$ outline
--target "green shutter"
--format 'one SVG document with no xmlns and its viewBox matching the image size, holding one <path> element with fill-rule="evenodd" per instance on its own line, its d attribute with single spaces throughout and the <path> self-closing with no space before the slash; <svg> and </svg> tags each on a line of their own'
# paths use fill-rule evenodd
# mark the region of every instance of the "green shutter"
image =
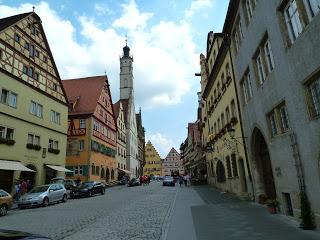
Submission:
<svg viewBox="0 0 320 240">
<path fill-rule="evenodd" d="M 86 165 L 82 165 L 83 171 L 83 176 L 88 176 L 88 166 Z"/>
<path fill-rule="evenodd" d="M 72 166 L 65 166 L 65 168 L 73 172 L 65 172 L 65 176 L 67 177 L 71 177 L 74 176 L 74 172 L 72 171 L 74 171 L 74 167 Z"/>
</svg>

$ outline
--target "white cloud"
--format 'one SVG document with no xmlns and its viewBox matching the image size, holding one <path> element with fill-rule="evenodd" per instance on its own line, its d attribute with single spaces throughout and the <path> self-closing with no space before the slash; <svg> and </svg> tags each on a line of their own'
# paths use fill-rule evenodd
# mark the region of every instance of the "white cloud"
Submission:
<svg viewBox="0 0 320 240">
<path fill-rule="evenodd" d="M 174 141 L 168 138 L 164 135 L 160 133 L 154 133 L 156 134 L 147 135 L 146 137 L 146 141 L 151 141 L 151 142 L 158 152 L 160 154 L 161 158 L 165 158 L 171 149 L 173 146 L 174 148 Z"/>
<path fill-rule="evenodd" d="M 214 0 L 193 0 L 191 4 L 190 9 L 187 10 L 185 14 L 186 14 L 186 17 L 191 17 L 198 11 L 204 8 L 209 7 L 212 5 L 213 1 Z"/>
<path fill-rule="evenodd" d="M 140 12 L 134 0 L 130 0 L 129 4 L 122 4 L 122 14 L 114 20 L 111 26 L 104 28 L 93 19 L 86 16 L 79 17 L 80 29 L 75 28 L 75 24 L 59 15 L 45 2 L 40 2 L 36 7 L 36 13 L 40 16 L 54 57 L 62 79 L 94 75 L 100 75 L 107 71 L 113 94 L 113 100 L 117 100 L 119 93 L 119 56 L 124 45 L 124 37 L 123 30 L 127 30 L 131 53 L 134 57 L 134 77 L 135 93 L 137 104 L 145 108 L 152 108 L 180 103 L 183 96 L 197 84 L 193 76 L 198 70 L 198 57 L 192 37 L 192 32 L 190 24 L 184 21 L 176 23 L 165 21 L 160 22 L 147 28 L 148 20 L 152 17 L 152 13 Z M 16 7 L 0 6 L 0 17 L 4 17 L 25 12 L 32 11 L 33 4 L 28 3 Z M 80 43 L 77 38 L 79 35 L 83 38 Z"/>
<path fill-rule="evenodd" d="M 94 9 L 98 15 L 113 15 L 114 13 L 115 12 L 111 10 L 108 6 L 108 5 L 100 3 L 95 3 L 94 5 Z"/>
</svg>

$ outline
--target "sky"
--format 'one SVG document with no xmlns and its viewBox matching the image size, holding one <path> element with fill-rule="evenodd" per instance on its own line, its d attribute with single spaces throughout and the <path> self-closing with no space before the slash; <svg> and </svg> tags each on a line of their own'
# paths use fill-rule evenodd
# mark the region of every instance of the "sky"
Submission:
<svg viewBox="0 0 320 240">
<path fill-rule="evenodd" d="M 119 59 L 125 44 L 126 34 L 133 59 L 134 89 L 136 110 L 142 109 L 142 119 L 146 132 L 146 138 L 149 139 L 164 159 L 172 147 L 178 149 L 187 136 L 187 123 L 196 121 L 197 115 L 197 93 L 200 89 L 200 79 L 193 74 L 200 72 L 199 59 L 200 53 L 205 53 L 207 36 L 209 31 L 220 32 L 222 29 L 229 1 L 225 0 L 63 0 L 0 0 L 0 18 L 31 11 L 35 5 L 35 12 L 40 16 L 49 44 L 62 79 L 102 75 L 106 72 L 110 83 L 113 102 L 119 100 L 119 82 L 120 64 Z"/>
</svg>

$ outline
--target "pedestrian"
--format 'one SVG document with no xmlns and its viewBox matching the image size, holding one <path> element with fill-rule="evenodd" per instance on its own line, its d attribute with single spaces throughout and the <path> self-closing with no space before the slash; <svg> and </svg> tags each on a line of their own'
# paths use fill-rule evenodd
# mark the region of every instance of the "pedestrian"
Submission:
<svg viewBox="0 0 320 240">
<path fill-rule="evenodd" d="M 19 181 L 16 181 L 15 188 L 15 200 L 18 201 L 20 197 L 21 193 L 21 185 Z"/>
<path fill-rule="evenodd" d="M 180 188 L 183 183 L 183 179 L 180 175 L 179 180 L 179 182 Z"/>
<path fill-rule="evenodd" d="M 29 192 L 32 188 L 31 182 L 28 178 L 27 183 L 27 192 Z"/>
<path fill-rule="evenodd" d="M 187 176 L 185 174 L 183 177 L 183 181 L 186 187 L 187 187 Z"/>
<path fill-rule="evenodd" d="M 139 177 L 140 181 L 140 185 L 143 185 L 144 183 L 144 181 L 143 176 L 141 176 Z"/>
<path fill-rule="evenodd" d="M 23 179 L 22 178 L 21 185 L 21 189 L 20 187 L 21 191 L 20 190 L 22 196 L 23 195 L 26 193 L 27 193 L 27 184 L 25 180 Z"/>
</svg>

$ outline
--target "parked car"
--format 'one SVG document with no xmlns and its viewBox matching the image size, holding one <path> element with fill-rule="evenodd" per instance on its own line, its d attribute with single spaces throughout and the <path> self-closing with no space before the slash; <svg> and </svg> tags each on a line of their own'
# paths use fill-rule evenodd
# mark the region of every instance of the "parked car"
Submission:
<svg viewBox="0 0 320 240">
<path fill-rule="evenodd" d="M 13 201 L 13 199 L 11 195 L 5 191 L 1 189 L 0 190 L 0 216 L 3 216 L 7 214 L 8 210 L 12 207 Z"/>
<path fill-rule="evenodd" d="M 65 179 L 62 177 L 57 177 L 52 179 L 51 178 L 50 183 L 55 184 L 53 183 L 63 184 L 66 190 L 71 190 L 72 187 L 76 187 L 76 184 L 74 180 L 70 179 Z"/>
<path fill-rule="evenodd" d="M 140 179 L 138 178 L 132 178 L 128 183 L 128 187 L 137 186 L 141 185 L 140 184 Z"/>
<path fill-rule="evenodd" d="M 96 194 L 99 194 L 104 195 L 105 193 L 105 185 L 100 182 L 88 181 L 90 182 L 85 182 L 79 187 L 75 187 L 71 189 L 70 196 L 71 198 L 82 197 L 87 197 L 92 196 Z"/>
<path fill-rule="evenodd" d="M 40 235 L 26 232 L 18 231 L 14 230 L 0 229 L 0 239 L 5 240 L 11 240 L 9 239 L 15 240 L 19 239 L 20 240 L 50 240 L 50 238 Z"/>
<path fill-rule="evenodd" d="M 67 200 L 67 193 L 65 188 L 64 185 L 60 184 L 49 184 L 47 185 L 42 185 L 34 187 L 33 189 L 26 194 L 22 195 L 18 202 L 18 207 L 21 208 L 36 206 L 37 206 L 41 205 L 45 207 L 52 203 L 57 202 L 66 202 Z"/>
<path fill-rule="evenodd" d="M 173 177 L 169 176 L 165 176 L 163 180 L 163 186 L 175 186 L 175 182 Z"/>
</svg>

